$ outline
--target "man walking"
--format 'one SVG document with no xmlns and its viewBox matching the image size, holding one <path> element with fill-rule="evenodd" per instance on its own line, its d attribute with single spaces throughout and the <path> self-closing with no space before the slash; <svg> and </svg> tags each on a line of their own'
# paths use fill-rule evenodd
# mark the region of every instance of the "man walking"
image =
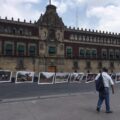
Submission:
<svg viewBox="0 0 120 120">
<path fill-rule="evenodd" d="M 98 79 L 100 75 L 101 74 L 102 74 L 104 86 L 104 90 L 102 91 L 103 92 L 99 91 L 99 97 L 97 105 L 97 109 L 96 109 L 99 113 L 101 108 L 103 101 L 104 99 L 105 101 L 106 109 L 106 113 L 112 113 L 112 111 L 110 109 L 110 105 L 109 92 L 109 88 L 111 84 L 112 92 L 114 95 L 114 83 L 112 79 L 108 73 L 108 70 L 105 68 L 103 68 L 101 73 L 100 73 L 96 76 L 95 80 L 99 80 Z"/>
</svg>

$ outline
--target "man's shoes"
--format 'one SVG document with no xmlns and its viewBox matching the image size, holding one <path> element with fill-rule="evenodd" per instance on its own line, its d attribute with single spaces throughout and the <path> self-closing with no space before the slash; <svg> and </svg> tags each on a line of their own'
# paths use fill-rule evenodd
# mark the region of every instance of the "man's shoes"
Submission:
<svg viewBox="0 0 120 120">
<path fill-rule="evenodd" d="M 97 112 L 100 112 L 100 108 L 98 106 L 96 109 Z"/>
<path fill-rule="evenodd" d="M 113 111 L 106 111 L 106 113 L 113 113 Z"/>
</svg>

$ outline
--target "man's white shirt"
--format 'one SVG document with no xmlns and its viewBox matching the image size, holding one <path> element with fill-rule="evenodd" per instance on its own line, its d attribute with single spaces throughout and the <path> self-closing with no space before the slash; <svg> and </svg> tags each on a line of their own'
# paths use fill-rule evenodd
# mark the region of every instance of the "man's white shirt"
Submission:
<svg viewBox="0 0 120 120">
<path fill-rule="evenodd" d="M 102 72 L 103 81 L 104 85 L 104 87 L 110 87 L 110 85 L 114 85 L 114 83 L 112 79 L 108 73 L 104 72 Z M 99 80 L 98 79 L 100 75 L 100 72 L 95 78 L 95 80 Z"/>
</svg>

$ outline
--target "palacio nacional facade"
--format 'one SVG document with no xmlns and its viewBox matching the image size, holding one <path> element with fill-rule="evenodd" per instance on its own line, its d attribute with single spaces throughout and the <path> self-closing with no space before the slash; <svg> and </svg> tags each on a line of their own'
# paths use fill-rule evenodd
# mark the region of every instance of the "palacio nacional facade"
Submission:
<svg viewBox="0 0 120 120">
<path fill-rule="evenodd" d="M 110 73 L 113 72 L 120 72 L 120 34 L 108 32 L 79 28 L 75 28 L 67 27 L 64 23 L 61 17 L 60 18 L 58 14 L 55 6 L 51 4 L 47 5 L 45 13 L 42 16 L 42 13 L 40 17 L 37 21 L 33 23 L 30 21 L 29 23 L 25 21 L 21 22 L 19 18 L 16 22 L 14 19 L 8 20 L 7 17 L 4 19 L 0 18 L 0 69 L 7 70 L 15 71 L 22 70 L 26 70 L 38 72 L 44 72 L 42 71 L 51 72 L 85 72 L 98 73 L 102 67 L 107 67 Z"/>
</svg>

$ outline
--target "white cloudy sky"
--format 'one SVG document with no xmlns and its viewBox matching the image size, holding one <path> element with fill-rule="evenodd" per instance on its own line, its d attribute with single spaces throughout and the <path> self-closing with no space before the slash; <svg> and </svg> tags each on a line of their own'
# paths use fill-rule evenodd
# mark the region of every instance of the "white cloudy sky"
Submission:
<svg viewBox="0 0 120 120">
<path fill-rule="evenodd" d="M 52 4 L 56 5 L 57 7 L 58 14 L 61 16 L 66 26 L 73 26 L 81 28 L 93 29 L 102 30 L 120 33 L 120 14 L 119 16 L 120 10 L 120 0 L 52 0 Z M 1 18 L 5 18 L 3 17 L 7 16 L 9 20 L 12 16 L 16 21 L 18 17 L 19 18 L 20 18 L 22 22 L 25 18 L 28 21 L 32 20 L 33 21 L 37 21 L 40 16 L 41 13 L 44 13 L 46 8 L 45 8 L 48 4 L 49 0 L 0 0 L 0 14 Z"/>
</svg>

